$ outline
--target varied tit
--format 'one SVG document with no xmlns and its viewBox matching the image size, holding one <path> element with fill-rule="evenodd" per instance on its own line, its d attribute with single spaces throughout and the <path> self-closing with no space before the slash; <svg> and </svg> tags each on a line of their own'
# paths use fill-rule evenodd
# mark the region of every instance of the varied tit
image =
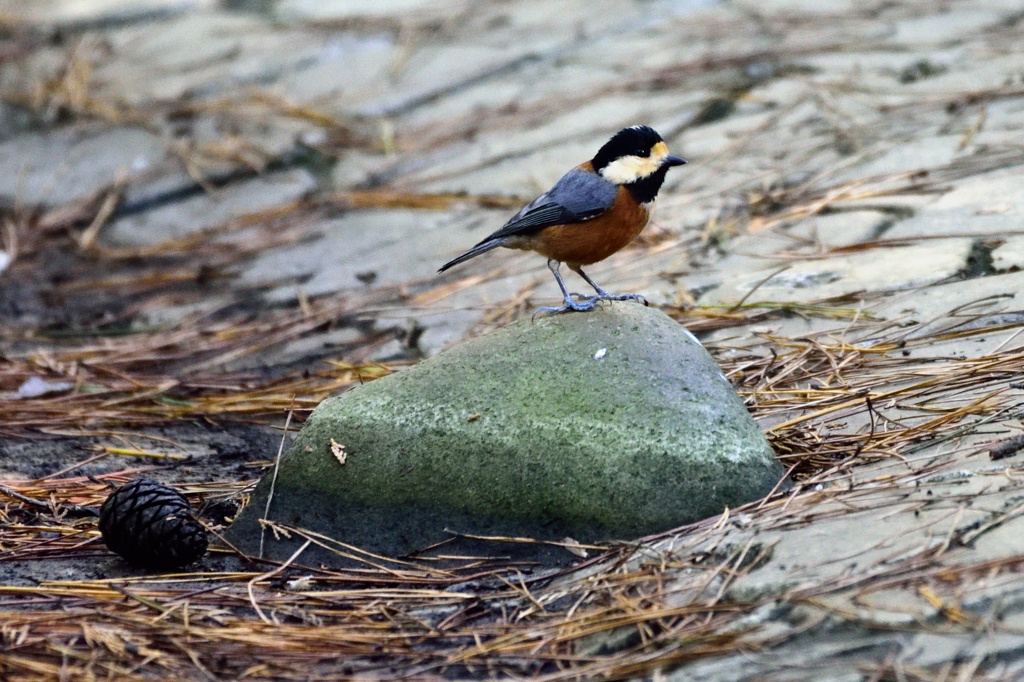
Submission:
<svg viewBox="0 0 1024 682">
<path fill-rule="evenodd" d="M 444 264 L 439 272 L 497 247 L 534 251 L 545 256 L 564 297 L 563 306 L 543 307 L 537 310 L 554 313 L 592 310 L 600 300 L 645 300 L 638 294 L 611 294 L 598 285 L 581 268 L 603 260 L 624 247 L 639 234 L 648 222 L 651 207 L 669 169 L 686 163 L 684 159 L 669 155 L 666 144 L 657 132 L 646 126 L 634 126 L 619 131 L 588 161 L 569 171 L 548 191 L 524 207 L 502 227 L 468 251 Z M 559 273 L 559 266 L 564 262 L 598 292 L 593 296 L 569 293 Z"/>
</svg>

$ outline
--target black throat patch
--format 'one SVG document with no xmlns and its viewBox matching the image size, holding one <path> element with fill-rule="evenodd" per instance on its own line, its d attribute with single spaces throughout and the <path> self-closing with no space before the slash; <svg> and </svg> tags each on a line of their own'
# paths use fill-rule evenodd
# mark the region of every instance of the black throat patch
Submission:
<svg viewBox="0 0 1024 682">
<path fill-rule="evenodd" d="M 669 166 L 661 166 L 654 173 L 649 176 L 623 186 L 629 190 L 633 198 L 639 203 L 647 203 L 654 200 L 664 182 Z"/>
</svg>

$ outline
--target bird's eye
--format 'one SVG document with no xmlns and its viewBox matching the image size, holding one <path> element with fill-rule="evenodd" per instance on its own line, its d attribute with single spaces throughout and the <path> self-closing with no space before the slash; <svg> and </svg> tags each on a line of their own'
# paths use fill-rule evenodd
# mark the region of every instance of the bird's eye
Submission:
<svg viewBox="0 0 1024 682">
<path fill-rule="evenodd" d="M 640 149 L 635 152 L 634 153 L 635 156 L 641 157 L 645 157 L 645 158 L 650 156 L 650 150 L 648 149 Z"/>
</svg>

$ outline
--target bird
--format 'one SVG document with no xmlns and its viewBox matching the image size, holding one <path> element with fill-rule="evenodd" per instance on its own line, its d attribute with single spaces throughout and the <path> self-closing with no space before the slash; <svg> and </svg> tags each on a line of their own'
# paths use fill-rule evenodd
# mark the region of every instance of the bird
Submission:
<svg viewBox="0 0 1024 682">
<path fill-rule="evenodd" d="M 498 247 L 534 251 L 547 258 L 547 266 L 554 276 L 563 296 L 563 305 L 537 308 L 536 312 L 558 313 L 591 310 L 601 301 L 635 300 L 648 305 L 640 294 L 611 294 L 593 281 L 581 268 L 605 259 L 624 247 L 638 235 L 647 224 L 653 204 L 669 169 L 687 163 L 683 158 L 669 155 L 667 145 L 659 134 L 649 126 L 639 125 L 622 129 L 600 148 L 593 158 L 571 169 L 547 191 L 522 208 L 504 226 L 440 268 L 439 273 Z M 569 292 L 559 272 L 562 263 L 581 276 L 597 293 L 592 296 Z"/>
</svg>

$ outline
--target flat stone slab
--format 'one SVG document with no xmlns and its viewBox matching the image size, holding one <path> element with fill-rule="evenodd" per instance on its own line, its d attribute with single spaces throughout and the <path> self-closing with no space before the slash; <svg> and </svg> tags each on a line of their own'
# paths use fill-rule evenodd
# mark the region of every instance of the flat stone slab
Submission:
<svg viewBox="0 0 1024 682">
<path fill-rule="evenodd" d="M 0 200 L 27 205 L 59 205 L 89 197 L 113 184 L 120 177 L 130 181 L 162 164 L 167 156 L 166 143 L 157 136 L 140 128 L 110 128 L 98 125 L 66 126 L 50 132 L 33 133 L 13 138 L 0 145 Z"/>
<path fill-rule="evenodd" d="M 783 477 L 783 469 L 744 404 L 708 353 L 686 329 L 660 311 L 622 302 L 589 312 L 524 319 L 487 335 L 471 339 L 417 365 L 323 402 L 313 413 L 280 465 L 269 518 L 283 524 L 303 526 L 375 553 L 398 557 L 453 537 L 452 531 L 474 535 L 530 537 L 555 542 L 567 537 L 583 542 L 633 538 L 666 530 L 719 513 L 767 494 Z M 228 536 L 245 551 L 259 551 L 260 528 L 272 477 L 267 475 Z M 288 557 L 295 542 L 275 541 L 269 531 L 265 538 L 267 556 Z M 562 549 L 548 547 L 541 559 L 563 562 L 574 558 Z M 518 545 L 535 555 L 536 545 Z"/>
<path fill-rule="evenodd" d="M 167 204 L 144 212 L 115 220 L 103 231 L 102 238 L 106 243 L 122 246 L 139 246 L 157 244 L 168 240 L 180 238 L 215 227 L 245 215 L 289 204 L 300 199 L 315 188 L 315 180 L 305 169 L 293 169 L 286 171 L 262 175 L 248 181 L 227 186 L 211 194 L 198 194 L 186 200 Z"/>
<path fill-rule="evenodd" d="M 829 258 L 798 261 L 785 270 L 772 275 L 772 270 L 778 270 L 777 263 L 763 270 L 743 273 L 708 292 L 699 299 L 701 304 L 722 305 L 743 301 L 747 303 L 778 302 L 807 302 L 871 291 L 895 291 L 927 285 L 956 276 L 966 268 L 973 240 L 950 238 L 936 240 L 904 247 L 867 251 Z"/>
<path fill-rule="evenodd" d="M 1000 271 L 1015 269 L 1017 270 L 1024 269 L 1024 236 L 1010 237 L 1000 246 L 992 251 L 993 268 Z"/>
</svg>

